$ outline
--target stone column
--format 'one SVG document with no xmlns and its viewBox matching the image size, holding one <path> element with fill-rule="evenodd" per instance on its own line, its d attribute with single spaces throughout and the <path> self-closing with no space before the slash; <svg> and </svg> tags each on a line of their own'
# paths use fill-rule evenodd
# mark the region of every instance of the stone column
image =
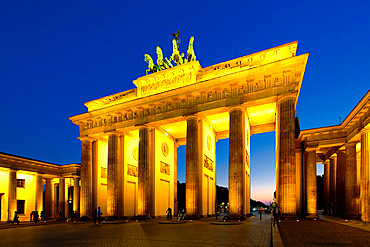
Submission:
<svg viewBox="0 0 370 247">
<path fill-rule="evenodd" d="M 314 148 L 313 150 L 309 150 L 307 151 L 306 170 L 306 178 L 307 200 L 307 217 L 310 218 L 316 218 L 317 216 L 317 191 L 316 170 L 316 151 Z"/>
<path fill-rule="evenodd" d="M 12 221 L 14 217 L 14 213 L 17 209 L 17 171 L 15 170 L 10 169 L 9 172 L 8 192 L 8 220 L 10 220 Z"/>
<path fill-rule="evenodd" d="M 331 215 L 335 215 L 336 214 L 337 200 L 337 155 L 335 154 L 331 156 L 330 161 L 330 195 L 331 211 Z"/>
<path fill-rule="evenodd" d="M 66 212 L 65 207 L 65 178 L 59 178 L 59 192 L 58 209 L 62 211 L 63 213 L 64 216 Z"/>
<path fill-rule="evenodd" d="M 201 152 L 200 141 L 200 134 L 201 130 L 200 125 L 200 120 L 197 116 L 192 116 L 187 118 L 187 126 L 186 149 L 186 211 L 187 217 L 192 218 L 198 218 L 200 215 L 200 192 L 201 188 L 200 183 L 200 156 Z"/>
<path fill-rule="evenodd" d="M 45 209 L 44 207 L 45 218 L 49 218 L 53 216 L 53 197 L 52 199 L 53 191 L 52 182 L 52 178 L 46 178 L 45 195 Z"/>
<path fill-rule="evenodd" d="M 347 143 L 346 146 L 346 155 L 345 178 L 345 208 L 344 217 L 357 218 L 359 217 L 359 202 L 357 198 L 357 174 L 356 147 L 356 143 Z"/>
<path fill-rule="evenodd" d="M 296 160 L 296 182 L 297 180 L 296 189 L 297 197 L 296 195 L 297 210 L 297 214 L 300 218 L 302 215 L 303 211 L 302 209 L 303 205 L 302 200 L 303 202 L 302 192 L 303 194 L 303 178 L 302 180 L 303 170 L 302 172 L 303 166 L 302 162 L 303 160 L 302 149 L 301 144 L 298 148 L 297 146 L 295 150 Z"/>
<path fill-rule="evenodd" d="M 178 209 L 177 192 L 177 149 L 179 146 L 175 141 L 174 146 L 174 180 L 173 178 L 174 184 L 174 215 L 175 217 L 178 213 Z"/>
<path fill-rule="evenodd" d="M 243 108 L 232 108 L 229 112 L 230 117 L 229 124 L 229 216 L 232 218 L 240 218 L 244 216 L 244 211 L 245 191 L 246 189 L 244 175 L 244 151 L 245 147 L 243 141 L 244 132 L 243 125 Z"/>
<path fill-rule="evenodd" d="M 138 214 L 141 215 L 150 216 L 150 200 L 151 196 L 150 191 L 151 190 L 150 185 L 150 154 L 149 150 L 150 134 L 150 129 L 147 127 L 141 127 L 139 130 L 139 147 L 138 176 Z"/>
<path fill-rule="evenodd" d="M 345 151 L 341 150 L 337 151 L 337 206 L 336 208 L 337 216 L 344 216 L 345 206 L 345 184 L 346 156 Z"/>
<path fill-rule="evenodd" d="M 360 170 L 361 176 L 360 192 L 361 206 L 361 220 L 365 222 L 370 222 L 370 128 L 368 125 L 368 127 L 363 130 L 362 129 L 361 136 L 361 172 Z"/>
<path fill-rule="evenodd" d="M 99 169 L 98 158 L 98 151 L 99 153 L 98 146 L 98 140 L 92 142 L 92 148 L 91 177 L 91 186 L 92 184 L 91 191 L 91 210 L 97 209 L 98 207 L 98 192 L 99 180 L 98 175 L 101 173 L 97 170 Z"/>
<path fill-rule="evenodd" d="M 295 121 L 294 116 L 295 100 L 294 96 L 281 99 L 278 103 L 277 130 L 277 143 L 278 147 L 277 158 L 277 201 L 283 215 L 286 216 L 296 216 L 297 209 L 296 208 L 296 174 L 295 151 Z"/>
<path fill-rule="evenodd" d="M 330 160 L 328 160 L 324 162 L 324 213 L 327 215 L 329 212 L 329 208 L 328 208 L 330 201 Z"/>
<path fill-rule="evenodd" d="M 35 202 L 35 209 L 37 212 L 38 210 L 39 216 L 42 210 L 43 212 L 43 175 L 38 173 L 36 175 L 36 185 Z"/>
<path fill-rule="evenodd" d="M 119 152 L 120 148 L 119 135 L 115 133 L 110 133 L 108 139 L 108 168 L 107 191 L 107 211 L 109 216 L 114 216 L 118 217 L 119 215 L 121 204 L 120 206 L 121 199 L 120 195 L 121 189 L 120 182 L 122 178 L 120 173 L 122 165 L 120 161 L 120 157 Z"/>
<path fill-rule="evenodd" d="M 74 179 L 73 197 L 73 211 L 79 212 L 80 200 L 80 188 L 79 184 L 80 178 L 77 176 L 75 176 Z"/>
<path fill-rule="evenodd" d="M 92 215 L 92 142 L 94 142 L 90 139 L 85 139 L 87 140 L 82 140 L 81 155 L 81 177 L 80 212 L 80 216 L 86 216 L 91 217 Z"/>
</svg>

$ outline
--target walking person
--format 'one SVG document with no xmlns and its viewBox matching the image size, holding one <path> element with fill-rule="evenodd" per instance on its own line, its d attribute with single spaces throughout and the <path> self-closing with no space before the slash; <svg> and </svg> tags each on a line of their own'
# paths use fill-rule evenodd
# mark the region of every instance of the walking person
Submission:
<svg viewBox="0 0 370 247">
<path fill-rule="evenodd" d="M 12 224 L 13 226 L 15 222 L 16 223 L 17 223 L 18 226 L 20 222 L 19 219 L 19 217 L 17 211 L 14 212 L 14 216 Z"/>
<path fill-rule="evenodd" d="M 172 209 L 169 207 L 166 212 L 167 214 L 167 220 L 171 220 L 172 218 Z"/>
<path fill-rule="evenodd" d="M 98 223 L 100 227 L 102 219 L 102 214 L 103 214 L 100 207 L 98 207 L 98 214 L 97 212 L 98 216 Z"/>
<path fill-rule="evenodd" d="M 95 227 L 98 215 L 98 212 L 96 208 L 95 208 L 93 213 L 93 217 L 94 227 Z"/>
<path fill-rule="evenodd" d="M 273 209 L 273 216 L 274 220 L 273 225 L 274 227 L 276 222 L 279 228 L 279 222 L 280 210 L 277 204 L 276 204 L 274 208 Z"/>
<path fill-rule="evenodd" d="M 259 209 L 260 220 L 262 220 L 262 208 Z"/>
</svg>

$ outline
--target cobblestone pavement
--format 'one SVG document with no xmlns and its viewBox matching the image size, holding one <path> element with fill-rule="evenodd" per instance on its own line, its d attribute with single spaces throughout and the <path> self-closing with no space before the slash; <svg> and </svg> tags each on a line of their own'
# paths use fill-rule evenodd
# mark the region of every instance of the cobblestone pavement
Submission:
<svg viewBox="0 0 370 247">
<path fill-rule="evenodd" d="M 0 245 L 3 246 L 269 246 L 270 242 L 270 216 L 265 215 L 262 220 L 256 217 L 239 225 L 211 225 L 209 220 L 188 222 L 185 224 L 158 224 L 158 220 L 137 223 L 109 224 L 104 224 L 100 227 L 95 227 L 91 224 L 65 224 L 30 227 L 13 228 L 0 230 Z"/>
<path fill-rule="evenodd" d="M 370 246 L 370 232 L 364 230 L 338 224 L 321 220 L 305 219 L 298 222 L 295 220 L 283 220 L 280 224 L 280 233 L 284 246 L 359 246 Z"/>
</svg>

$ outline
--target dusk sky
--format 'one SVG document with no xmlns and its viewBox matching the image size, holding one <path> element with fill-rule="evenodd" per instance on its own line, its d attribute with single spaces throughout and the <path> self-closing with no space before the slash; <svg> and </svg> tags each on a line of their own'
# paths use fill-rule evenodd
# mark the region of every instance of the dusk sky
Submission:
<svg viewBox="0 0 370 247">
<path fill-rule="evenodd" d="M 343 120 L 369 89 L 370 53 L 370 3 L 366 1 L 231 1 L 220 5 L 213 1 L 186 1 L 182 4 L 177 1 L 58 1 L 36 1 L 2 1 L 0 8 L 0 29 L 2 33 L 0 40 L 0 151 L 59 164 L 80 163 L 81 144 L 78 138 L 78 127 L 67 118 L 87 111 L 84 102 L 134 88 L 133 80 L 144 75 L 147 65 L 144 61 L 145 52 L 156 58 L 155 48 L 159 45 L 167 58 L 172 54 L 172 33 L 181 28 L 181 50 L 186 51 L 190 36 L 195 36 L 194 47 L 198 62 L 204 67 L 298 40 L 297 55 L 310 53 L 297 106 L 301 129 L 337 125 L 339 116 Z M 251 139 L 252 198 L 266 202 L 271 201 L 275 186 L 275 132 L 253 135 Z M 228 186 L 228 139 L 217 142 L 217 184 Z M 178 148 L 178 179 L 185 183 L 185 146 Z"/>
</svg>

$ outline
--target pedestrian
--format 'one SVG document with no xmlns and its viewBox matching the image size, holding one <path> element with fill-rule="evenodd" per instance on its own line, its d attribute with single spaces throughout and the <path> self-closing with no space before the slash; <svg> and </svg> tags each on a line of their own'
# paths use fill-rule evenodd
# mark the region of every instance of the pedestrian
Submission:
<svg viewBox="0 0 370 247">
<path fill-rule="evenodd" d="M 279 221 L 280 211 L 278 206 L 277 203 L 273 209 L 273 216 L 274 220 L 273 225 L 274 227 L 276 222 L 279 228 Z"/>
<path fill-rule="evenodd" d="M 41 211 L 40 217 L 41 215 L 41 221 L 45 221 L 45 216 L 44 211 Z"/>
<path fill-rule="evenodd" d="M 262 220 L 262 208 L 259 209 L 260 220 Z"/>
<path fill-rule="evenodd" d="M 37 223 L 39 220 L 39 216 L 38 211 L 34 211 L 33 217 L 34 223 Z"/>
<path fill-rule="evenodd" d="M 95 208 L 93 213 L 93 217 L 94 227 L 95 227 L 98 215 L 98 212 L 96 208 Z"/>
<path fill-rule="evenodd" d="M 102 219 L 102 214 L 103 214 L 100 207 L 98 207 L 98 223 L 100 227 Z"/>
<path fill-rule="evenodd" d="M 17 223 L 18 226 L 20 222 L 19 219 L 19 217 L 17 211 L 15 211 L 14 214 L 14 216 L 12 224 L 14 225 L 14 223 Z"/>
<path fill-rule="evenodd" d="M 183 209 L 181 213 L 181 220 L 184 220 L 185 216 L 186 212 L 185 214 L 185 209 Z"/>
<path fill-rule="evenodd" d="M 30 221 L 32 222 L 34 214 L 34 212 L 33 210 L 30 214 Z"/>
<path fill-rule="evenodd" d="M 172 218 L 172 209 L 169 207 L 166 212 L 167 214 L 167 220 L 171 220 Z"/>
</svg>

